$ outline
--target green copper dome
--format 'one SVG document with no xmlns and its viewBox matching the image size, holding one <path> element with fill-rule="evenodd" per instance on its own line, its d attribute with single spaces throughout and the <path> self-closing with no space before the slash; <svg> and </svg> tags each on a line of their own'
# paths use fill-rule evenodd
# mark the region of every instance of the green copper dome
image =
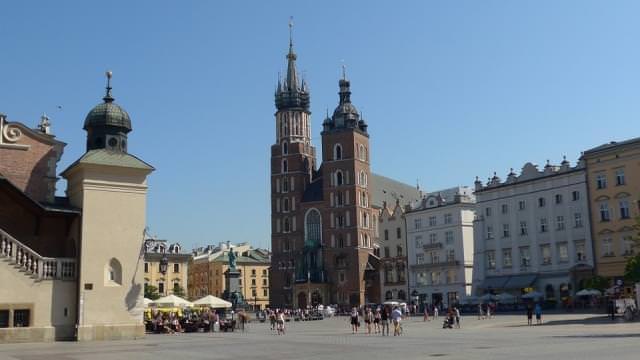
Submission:
<svg viewBox="0 0 640 360">
<path fill-rule="evenodd" d="M 87 130 L 90 128 L 95 128 L 109 126 L 121 128 L 126 133 L 132 130 L 130 117 L 126 111 L 118 105 L 114 103 L 112 98 L 105 97 L 105 102 L 97 105 L 86 116 L 83 129 Z"/>
</svg>

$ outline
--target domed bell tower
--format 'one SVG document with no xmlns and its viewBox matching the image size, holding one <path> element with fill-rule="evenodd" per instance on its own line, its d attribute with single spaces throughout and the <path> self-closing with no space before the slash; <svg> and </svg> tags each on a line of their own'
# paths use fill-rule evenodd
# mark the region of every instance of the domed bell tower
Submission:
<svg viewBox="0 0 640 360">
<path fill-rule="evenodd" d="M 127 134 L 132 130 L 130 117 L 126 111 L 114 102 L 111 85 L 112 72 L 107 70 L 106 75 L 107 79 L 106 94 L 103 100 L 104 102 L 94 107 L 86 116 L 83 129 L 87 131 L 87 151 L 101 149 L 125 153 L 127 152 Z"/>
</svg>

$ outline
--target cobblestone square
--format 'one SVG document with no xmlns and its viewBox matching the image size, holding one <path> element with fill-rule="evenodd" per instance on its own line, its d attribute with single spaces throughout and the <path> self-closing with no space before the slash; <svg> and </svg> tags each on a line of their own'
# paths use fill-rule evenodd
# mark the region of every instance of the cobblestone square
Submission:
<svg viewBox="0 0 640 360">
<path fill-rule="evenodd" d="M 455 359 L 638 359 L 640 323 L 611 322 L 601 315 L 577 314 L 551 314 L 543 317 L 545 322 L 542 326 L 527 326 L 525 315 L 498 315 L 495 319 L 481 320 L 471 315 L 463 317 L 461 329 L 441 329 L 441 319 L 424 323 L 421 318 L 414 318 L 404 321 L 404 335 L 399 337 L 361 334 L 352 335 L 346 318 L 331 318 L 320 321 L 288 323 L 288 333 L 283 336 L 276 335 L 269 330 L 269 325 L 262 323 L 250 324 L 245 332 L 227 333 L 198 333 L 171 335 L 148 335 L 144 340 L 78 343 L 70 342 L 27 344 L 10 344 L 0 346 L 0 359 L 38 360 L 43 359 L 73 360 L 78 359 L 94 360 L 119 359 L 344 359 L 352 360 L 365 359 L 427 359 L 432 358 Z"/>
</svg>

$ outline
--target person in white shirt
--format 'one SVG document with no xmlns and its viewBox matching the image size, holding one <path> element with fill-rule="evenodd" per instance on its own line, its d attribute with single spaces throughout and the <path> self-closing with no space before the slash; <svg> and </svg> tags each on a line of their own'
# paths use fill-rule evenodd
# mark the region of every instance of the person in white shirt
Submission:
<svg viewBox="0 0 640 360">
<path fill-rule="evenodd" d="M 394 336 L 397 336 L 401 334 L 401 330 L 402 311 L 396 306 L 392 312 L 391 315 L 394 327 Z"/>
</svg>

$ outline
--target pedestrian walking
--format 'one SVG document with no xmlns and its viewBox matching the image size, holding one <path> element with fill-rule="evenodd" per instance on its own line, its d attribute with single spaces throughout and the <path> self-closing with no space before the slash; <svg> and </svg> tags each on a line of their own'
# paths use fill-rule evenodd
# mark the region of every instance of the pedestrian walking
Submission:
<svg viewBox="0 0 640 360">
<path fill-rule="evenodd" d="M 389 336 L 389 315 L 390 315 L 387 307 L 386 306 L 381 309 L 381 321 L 380 319 L 382 330 L 382 336 Z"/>
<path fill-rule="evenodd" d="M 276 317 L 277 321 L 277 334 L 280 335 L 284 335 L 285 333 L 285 318 L 284 311 L 280 310 L 279 309 Z"/>
<path fill-rule="evenodd" d="M 424 309 L 424 313 L 423 320 L 425 322 L 430 321 L 429 316 L 428 307 L 425 303 Z"/>
<path fill-rule="evenodd" d="M 530 327 L 532 325 L 533 309 L 531 304 L 528 304 L 527 309 L 527 322 Z"/>
<path fill-rule="evenodd" d="M 352 330 L 352 334 L 356 334 L 360 325 L 359 314 L 356 308 L 357 307 L 353 307 L 350 316 L 350 322 Z"/>
<path fill-rule="evenodd" d="M 375 313 L 374 316 L 374 331 L 376 334 L 380 333 L 381 329 L 380 330 L 381 314 L 380 308 L 377 308 Z"/>
<path fill-rule="evenodd" d="M 456 307 L 454 308 L 455 316 L 456 328 L 460 329 L 460 311 L 458 307 Z"/>
<path fill-rule="evenodd" d="M 438 320 L 439 315 L 438 304 L 434 304 L 434 309 L 433 311 L 434 315 L 433 316 L 434 320 Z"/>
<path fill-rule="evenodd" d="M 374 316 L 371 308 L 367 308 L 367 310 L 365 316 L 365 323 L 367 327 L 367 334 L 370 335 L 371 333 L 374 321 Z"/>
<path fill-rule="evenodd" d="M 616 308 L 614 300 L 610 300 L 608 303 L 608 312 L 610 315 L 611 320 L 614 321 L 615 319 Z"/>
<path fill-rule="evenodd" d="M 402 311 L 396 306 L 392 312 L 391 315 L 394 327 L 394 336 L 398 336 L 402 333 L 401 329 Z"/>
<path fill-rule="evenodd" d="M 484 319 L 484 314 L 482 304 L 479 304 L 478 307 L 478 320 L 480 320 Z"/>
<path fill-rule="evenodd" d="M 537 303 L 535 307 L 536 324 L 538 325 L 542 324 L 542 309 L 540 303 Z"/>
</svg>

